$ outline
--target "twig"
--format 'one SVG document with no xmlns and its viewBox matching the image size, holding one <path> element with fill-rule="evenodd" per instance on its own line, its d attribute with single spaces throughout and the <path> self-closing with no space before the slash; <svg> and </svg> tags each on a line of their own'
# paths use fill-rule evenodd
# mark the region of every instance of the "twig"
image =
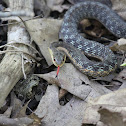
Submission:
<svg viewBox="0 0 126 126">
<path fill-rule="evenodd" d="M 29 44 L 21 42 L 10 42 L 4 45 L 0 46 L 0 48 L 7 47 L 9 46 L 14 48 L 16 47 L 11 45 L 13 44 L 20 44 L 30 47 L 34 52 L 35 50 L 35 54 L 36 52 L 41 58 L 41 55 L 34 47 Z M 19 49 L 18 47 L 17 49 Z"/>
<path fill-rule="evenodd" d="M 27 12 L 22 10 L 21 11 L 17 11 L 5 12 L 0 12 L 0 16 L 1 18 L 5 17 L 16 16 L 26 16 L 33 17 L 35 15 L 32 13 L 27 11 Z"/>
<path fill-rule="evenodd" d="M 23 53 L 21 54 L 22 60 L 22 70 L 24 77 L 25 80 L 26 78 L 26 76 L 24 68 L 24 60 Z"/>
<path fill-rule="evenodd" d="M 26 52 L 17 50 L 8 50 L 4 51 L 0 51 L 0 54 L 3 54 L 9 52 L 14 52 L 14 53 L 16 52 L 20 52 L 25 54 L 31 57 L 37 61 L 40 61 L 42 59 L 37 57 L 36 57 Z"/>
<path fill-rule="evenodd" d="M 22 21 L 18 22 L 17 22 L 5 24 L 1 24 L 0 27 L 11 25 L 16 24 L 22 23 Z M 44 17 L 41 15 L 37 15 L 39 16 L 36 16 L 30 19 L 25 20 L 23 21 L 27 21 L 35 19 L 40 17 Z"/>
</svg>

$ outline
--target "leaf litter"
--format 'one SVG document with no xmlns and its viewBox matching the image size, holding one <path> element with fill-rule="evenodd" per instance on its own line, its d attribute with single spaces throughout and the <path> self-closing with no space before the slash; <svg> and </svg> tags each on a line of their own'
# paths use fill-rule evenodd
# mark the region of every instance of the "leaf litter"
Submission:
<svg viewBox="0 0 126 126">
<path fill-rule="evenodd" d="M 89 124 L 94 124 L 97 126 L 120 126 L 118 125 L 124 126 L 126 125 L 125 118 L 126 120 L 125 110 L 126 112 L 125 93 L 126 81 L 125 72 L 125 68 L 120 68 L 123 69 L 121 73 L 117 72 L 107 77 L 94 79 L 90 78 L 83 74 L 79 71 L 70 63 L 65 63 L 63 67 L 60 70 L 58 78 L 55 78 L 56 73 L 56 69 L 53 65 L 51 58 L 48 51 L 48 46 L 49 48 L 51 42 L 57 41 L 59 40 L 58 35 L 62 21 L 62 18 L 56 19 L 50 18 L 49 12 L 57 11 L 60 13 L 64 13 L 64 11 L 68 9 L 71 1 L 65 4 L 65 0 L 58 0 L 54 1 L 48 0 L 43 1 L 43 9 L 38 11 L 44 11 L 45 18 L 41 18 L 30 20 L 25 22 L 26 28 L 30 35 L 32 40 L 34 40 L 38 47 L 46 63 L 46 69 L 43 64 L 38 68 L 41 69 L 42 67 L 42 74 L 38 72 L 33 72 L 35 76 L 39 77 L 44 83 L 48 83 L 47 89 L 45 88 L 45 92 L 42 97 L 38 104 L 37 108 L 33 109 L 32 113 L 30 117 L 25 114 L 28 107 L 29 102 L 15 100 L 11 107 L 7 109 L 0 119 L 0 123 L 5 121 L 9 121 L 10 125 L 13 125 L 18 123 L 25 124 L 30 126 L 34 125 L 57 126 L 79 126 Z M 98 38 L 107 33 L 104 29 L 99 32 L 98 27 L 103 27 L 95 21 L 93 32 L 88 30 L 84 27 L 84 31 L 90 35 Z M 72 98 L 64 105 L 60 105 L 59 100 L 59 93 L 62 88 L 65 95 L 68 91 L 68 93 L 72 94 Z M 126 47 L 125 39 L 121 39 L 116 42 L 112 47 L 116 51 L 125 52 L 125 45 Z M 117 6 L 117 1 L 112 1 L 114 11 L 115 9 L 118 13 L 120 6 Z M 81 24 L 82 26 L 86 24 L 88 28 L 91 22 L 87 21 Z M 15 112 L 17 113 L 17 109 L 14 108 L 14 106 L 20 109 L 17 118 Z M 112 91 L 117 89 L 113 87 L 118 84 L 116 83 L 120 84 L 118 87 L 118 91 Z M 122 16 L 125 16 L 125 9 L 123 9 Z M 14 119 L 9 119 L 12 114 Z M 126 1 L 122 1 L 122 7 L 125 2 Z M 109 88 L 105 85 L 113 86 Z M 48 73 L 43 71 L 47 69 Z M 120 16 L 121 12 L 119 11 Z M 17 122 L 14 120 L 17 119 Z M 50 68 L 52 65 L 52 69 Z M 5 114 L 8 113 L 8 115 Z M 37 122 L 34 121 L 37 120 Z"/>
</svg>

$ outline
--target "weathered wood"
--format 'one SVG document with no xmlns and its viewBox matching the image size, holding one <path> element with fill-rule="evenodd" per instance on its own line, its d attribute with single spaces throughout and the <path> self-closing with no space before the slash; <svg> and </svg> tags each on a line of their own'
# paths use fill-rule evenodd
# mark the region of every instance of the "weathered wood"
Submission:
<svg viewBox="0 0 126 126">
<path fill-rule="evenodd" d="M 22 66 L 22 55 L 24 55 L 27 59 L 31 59 L 31 57 L 20 52 L 10 52 L 6 53 L 0 64 L 0 107 L 2 106 L 6 98 L 12 89 L 19 80 L 23 77 Z M 15 25 L 8 26 L 8 43 L 15 42 L 22 42 L 27 44 L 30 43 L 30 39 L 29 36 L 24 27 L 21 26 L 21 24 L 13 24 Z M 33 14 L 33 0 L 10 0 L 9 3 L 11 10 L 15 11 L 20 10 L 31 11 Z M 17 44 L 19 45 L 16 45 L 17 48 L 25 52 L 33 54 L 32 53 L 32 52 L 28 47 L 28 46 Z M 25 73 L 26 73 L 30 72 L 32 68 L 30 64 L 31 63 L 26 60 L 24 60 L 24 69 Z M 7 50 L 13 49 L 14 51 L 14 48 L 10 47 L 8 47 Z"/>
</svg>

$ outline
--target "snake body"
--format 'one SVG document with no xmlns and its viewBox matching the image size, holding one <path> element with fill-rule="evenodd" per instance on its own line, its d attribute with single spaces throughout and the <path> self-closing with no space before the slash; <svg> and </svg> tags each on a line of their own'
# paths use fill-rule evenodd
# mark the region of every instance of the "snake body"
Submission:
<svg viewBox="0 0 126 126">
<path fill-rule="evenodd" d="M 59 47 L 60 50 L 64 51 L 78 69 L 85 74 L 95 77 L 99 76 L 103 76 L 107 75 L 116 68 L 117 64 L 117 60 L 116 57 L 112 51 L 106 46 L 97 42 L 86 39 L 79 34 L 78 30 L 78 26 L 79 22 L 85 18 L 89 18 L 98 20 L 100 22 L 113 34 L 119 38 L 126 38 L 126 24 L 120 16 L 119 16 L 112 10 L 106 5 L 97 2 L 85 1 L 87 2 L 83 2 L 76 4 L 69 9 L 66 13 L 63 21 L 59 35 L 59 38 L 63 40 L 63 42 L 56 43 L 56 42 L 51 45 L 53 47 Z M 101 62 L 92 61 L 87 58 L 87 54 L 89 56 L 100 58 Z"/>
</svg>

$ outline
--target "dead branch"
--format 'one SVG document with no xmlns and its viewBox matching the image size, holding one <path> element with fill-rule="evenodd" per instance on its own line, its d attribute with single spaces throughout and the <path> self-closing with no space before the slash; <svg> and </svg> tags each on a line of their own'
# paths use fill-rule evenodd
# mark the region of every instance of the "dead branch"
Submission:
<svg viewBox="0 0 126 126">
<path fill-rule="evenodd" d="M 17 11 L 7 12 L 0 12 L 0 16 L 1 18 L 4 17 L 17 16 L 33 16 L 33 13 L 29 12 L 26 12 L 22 10 L 21 11 Z"/>
<path fill-rule="evenodd" d="M 23 53 L 19 52 L 11 53 L 13 52 L 7 52 L 2 60 L 0 64 L 0 84 L 0 107 L 2 106 L 6 98 L 12 89 L 18 81 L 22 78 L 24 73 L 26 74 L 30 72 L 32 68 L 31 65 L 33 63 L 28 61 L 32 61 L 32 58 L 29 56 Z M 15 24 L 8 27 L 8 43 L 12 42 L 13 41 L 23 42 L 27 44 L 31 44 L 29 36 L 25 29 L 25 28 L 18 24 Z M 9 1 L 11 10 L 15 11 L 19 11 L 23 9 L 25 11 L 31 11 L 32 14 L 33 12 L 32 13 L 33 7 L 33 0 L 22 0 L 14 1 L 16 0 L 11 0 Z M 14 45 L 18 48 L 24 52 L 26 52 L 33 55 L 32 49 L 31 49 L 27 46 L 20 44 L 18 45 Z M 11 47 L 7 47 L 7 50 L 14 50 L 16 51 L 18 49 Z M 22 53 L 23 55 L 25 58 L 23 58 L 22 57 Z M 23 71 L 22 68 L 22 62 L 23 64 Z M 24 60 L 23 62 L 21 61 Z M 11 22 L 13 22 L 12 20 Z M 27 58 L 26 60 L 26 56 Z"/>
</svg>

